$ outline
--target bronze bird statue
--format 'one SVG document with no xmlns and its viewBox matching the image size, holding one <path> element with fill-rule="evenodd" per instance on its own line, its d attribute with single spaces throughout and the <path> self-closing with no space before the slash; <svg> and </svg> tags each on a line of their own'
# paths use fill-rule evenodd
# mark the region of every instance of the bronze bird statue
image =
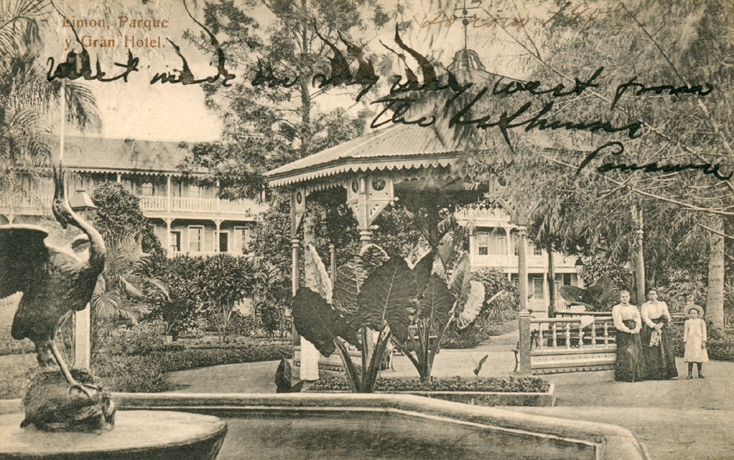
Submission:
<svg viewBox="0 0 734 460">
<path fill-rule="evenodd" d="M 55 344 L 55 337 L 60 320 L 67 312 L 83 310 L 90 301 L 98 277 L 104 269 L 106 250 L 102 237 L 92 225 L 84 220 L 71 209 L 66 193 L 63 172 L 60 166 L 54 173 L 55 190 L 52 205 L 53 215 L 63 228 L 72 225 L 83 231 L 89 241 L 89 260 L 82 260 L 69 249 L 54 247 L 43 242 L 48 234 L 43 228 L 29 225 L 10 225 L 0 226 L 0 299 L 19 292 L 23 294 L 13 321 L 11 332 L 13 339 L 28 338 L 35 343 L 38 363 L 45 368 L 57 363 L 70 386 L 69 391 L 75 388 L 90 396 L 89 388 L 98 388 L 91 385 L 79 383 L 72 375 Z"/>
</svg>

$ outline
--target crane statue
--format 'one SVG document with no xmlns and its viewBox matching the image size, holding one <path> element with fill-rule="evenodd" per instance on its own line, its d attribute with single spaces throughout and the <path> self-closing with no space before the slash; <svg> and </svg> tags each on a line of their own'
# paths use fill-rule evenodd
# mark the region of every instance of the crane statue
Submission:
<svg viewBox="0 0 734 460">
<path fill-rule="evenodd" d="M 56 332 L 62 317 L 68 312 L 83 310 L 91 299 L 97 279 L 104 269 L 106 250 L 104 241 L 97 230 L 72 210 L 67 197 L 63 170 L 60 165 L 58 170 L 54 168 L 54 196 L 52 204 L 53 215 L 65 230 L 70 224 L 80 229 L 89 241 L 89 258 L 83 261 L 69 249 L 55 247 L 43 242 L 49 234 L 43 228 L 29 225 L 0 225 L 0 299 L 19 292 L 23 293 L 10 331 L 13 338 L 19 340 L 27 338 L 34 342 L 40 366 L 45 370 L 57 363 L 65 382 L 55 373 L 47 373 L 29 385 L 24 402 L 27 415 L 22 426 L 32 423 L 41 429 L 75 431 L 86 431 L 112 425 L 114 421 L 114 405 L 109 399 L 109 393 L 94 384 L 91 375 L 81 372 L 86 381 L 81 383 L 69 369 L 55 343 Z"/>
</svg>

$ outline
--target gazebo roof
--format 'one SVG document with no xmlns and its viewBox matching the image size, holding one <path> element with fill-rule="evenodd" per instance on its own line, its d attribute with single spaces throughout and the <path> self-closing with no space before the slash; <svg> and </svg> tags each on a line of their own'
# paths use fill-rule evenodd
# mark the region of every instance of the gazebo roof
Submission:
<svg viewBox="0 0 734 460">
<path fill-rule="evenodd" d="M 460 143 L 453 131 L 448 129 L 446 123 L 439 123 L 435 126 L 425 127 L 414 125 L 395 124 L 372 132 L 368 134 L 264 173 L 273 187 L 289 185 L 347 173 L 392 170 L 399 170 L 450 166 L 454 164 L 462 150 Z"/>
<path fill-rule="evenodd" d="M 423 127 L 413 124 L 391 124 L 360 137 L 282 166 L 264 174 L 272 187 L 277 187 L 316 182 L 321 183 L 342 180 L 344 174 L 380 171 L 391 171 L 416 172 L 421 169 L 442 169 L 444 173 L 457 163 L 459 157 L 467 148 L 466 140 L 462 140 L 454 129 L 450 129 L 447 120 L 440 119 L 433 126 Z M 471 50 L 460 50 L 455 55 L 452 63 L 448 68 L 459 81 L 488 82 L 500 76 L 487 72 L 475 52 Z"/>
</svg>

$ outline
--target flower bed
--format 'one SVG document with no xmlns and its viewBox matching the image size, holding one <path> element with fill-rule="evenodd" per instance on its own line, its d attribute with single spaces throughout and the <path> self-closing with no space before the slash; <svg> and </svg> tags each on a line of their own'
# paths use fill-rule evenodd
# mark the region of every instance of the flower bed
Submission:
<svg viewBox="0 0 734 460">
<path fill-rule="evenodd" d="M 517 378 L 511 377 L 507 379 L 497 378 L 480 378 L 470 379 L 458 377 L 447 379 L 434 378 L 427 382 L 422 382 L 418 379 L 377 379 L 375 390 L 381 392 L 414 391 L 472 391 L 495 392 L 546 392 L 550 387 L 550 383 L 542 378 L 530 377 Z M 345 377 L 336 376 L 318 380 L 310 387 L 308 391 L 350 391 L 348 382 Z"/>
<path fill-rule="evenodd" d="M 433 379 L 427 382 L 422 382 L 417 379 L 380 379 L 376 382 L 375 391 L 383 393 L 404 393 L 477 405 L 494 406 L 498 405 L 549 406 L 555 404 L 554 388 L 552 384 L 541 378 L 531 377 L 500 379 L 502 378 L 485 378 L 467 379 L 459 377 L 448 379 Z M 316 382 L 306 391 L 313 392 L 345 392 L 351 390 L 347 381 L 344 377 L 329 377 Z"/>
</svg>

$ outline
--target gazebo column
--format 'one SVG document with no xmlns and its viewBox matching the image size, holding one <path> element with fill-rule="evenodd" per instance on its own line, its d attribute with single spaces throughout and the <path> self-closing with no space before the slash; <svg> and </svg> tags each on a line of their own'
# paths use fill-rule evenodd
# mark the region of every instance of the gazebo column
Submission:
<svg viewBox="0 0 734 460">
<path fill-rule="evenodd" d="M 314 244 L 313 221 L 312 217 L 306 217 L 306 191 L 302 189 L 292 190 L 291 201 L 291 232 L 292 254 L 292 292 L 295 297 L 300 285 L 299 258 L 299 246 L 298 231 L 303 223 L 303 239 L 304 247 L 310 243 Z M 318 364 L 319 354 L 314 345 L 299 335 L 293 325 L 292 332 L 294 351 L 294 358 L 296 348 L 300 346 L 300 379 L 312 381 L 319 378 Z"/>
<path fill-rule="evenodd" d="M 525 226 L 519 226 L 517 230 L 518 268 L 519 320 L 520 365 L 520 374 L 530 374 L 531 370 L 530 355 L 531 351 L 530 328 L 530 312 L 528 309 L 528 281 L 527 258 L 527 246 L 526 242 L 527 230 Z"/>
<path fill-rule="evenodd" d="M 301 360 L 300 379 L 310 381 L 318 380 L 320 378 L 319 365 L 320 354 L 315 345 L 301 336 L 300 341 Z M 309 245 L 315 246 L 316 242 L 314 226 L 315 217 L 313 213 L 306 211 L 303 217 L 303 242 L 304 252 Z"/>
<path fill-rule="evenodd" d="M 373 231 L 371 227 L 373 222 L 385 207 L 394 201 L 394 186 L 392 178 L 379 176 L 363 176 L 349 180 L 347 184 L 347 203 L 354 214 L 359 226 L 361 247 L 363 248 L 371 243 Z M 376 332 L 369 329 L 366 335 L 366 361 L 361 364 L 367 366 L 372 357 Z"/>
<path fill-rule="evenodd" d="M 330 277 L 332 284 L 336 282 L 336 272 L 337 274 L 336 267 L 336 248 L 334 244 L 330 242 L 329 246 L 330 260 Z"/>
</svg>

